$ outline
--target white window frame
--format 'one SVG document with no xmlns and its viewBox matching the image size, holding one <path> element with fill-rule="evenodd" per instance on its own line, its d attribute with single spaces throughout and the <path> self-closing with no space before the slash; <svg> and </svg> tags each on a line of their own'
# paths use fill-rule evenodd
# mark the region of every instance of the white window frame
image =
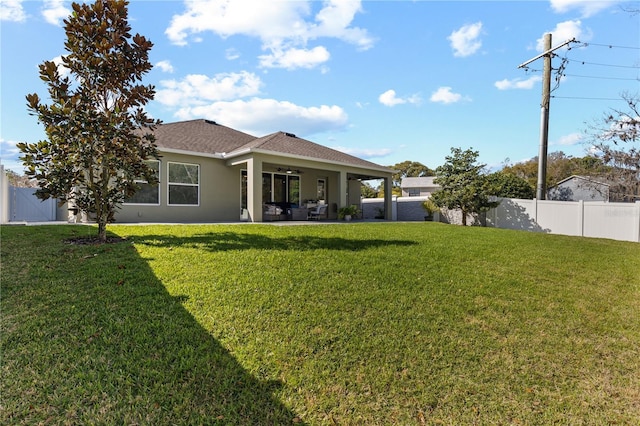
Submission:
<svg viewBox="0 0 640 426">
<path fill-rule="evenodd" d="M 145 203 L 127 202 L 123 202 L 123 205 L 142 206 L 160 206 L 161 204 L 160 196 L 161 192 L 160 190 L 161 168 L 162 164 L 160 160 L 143 160 L 147 163 L 152 163 L 154 162 L 158 164 L 157 175 L 158 181 L 157 185 L 158 191 L 157 203 Z M 140 180 L 136 179 L 133 183 L 140 184 L 148 184 L 148 181 L 140 179 Z"/>
<path fill-rule="evenodd" d="M 317 178 L 317 186 L 316 197 L 318 202 L 322 201 L 321 200 L 325 203 L 327 203 L 327 178 L 322 177 L 324 178 Z M 320 188 L 322 188 L 322 197 L 324 198 L 320 198 Z"/>
<path fill-rule="evenodd" d="M 168 160 L 167 165 L 167 205 L 173 207 L 177 206 L 188 207 L 200 207 L 200 191 L 201 169 L 200 164 L 194 163 L 179 162 L 173 161 L 169 162 Z M 172 164 L 176 164 L 190 166 L 196 166 L 198 171 L 198 184 L 193 184 L 171 182 L 170 177 L 170 169 Z M 197 187 L 197 204 L 172 204 L 170 200 L 170 192 L 171 186 L 178 186 Z"/>
<path fill-rule="evenodd" d="M 302 178 L 301 174 L 296 173 L 292 173 L 274 172 L 266 171 L 261 174 L 266 175 L 271 175 L 271 183 L 270 188 L 271 200 L 263 200 L 263 202 L 274 202 L 275 184 L 275 175 L 282 176 L 286 176 L 286 190 L 285 188 L 286 193 L 285 195 L 287 200 L 286 203 L 291 203 L 290 197 L 290 182 L 289 177 L 298 177 L 300 188 L 302 184 Z M 300 205 L 300 201 L 299 199 L 297 204 Z"/>
</svg>

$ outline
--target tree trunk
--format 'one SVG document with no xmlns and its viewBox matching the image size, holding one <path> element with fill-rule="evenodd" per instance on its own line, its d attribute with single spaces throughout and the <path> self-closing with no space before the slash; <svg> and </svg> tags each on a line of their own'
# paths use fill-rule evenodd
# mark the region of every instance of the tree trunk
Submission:
<svg viewBox="0 0 640 426">
<path fill-rule="evenodd" d="M 97 215 L 96 219 L 98 223 L 98 238 L 101 243 L 105 243 L 107 239 L 106 231 L 107 223 L 109 222 L 110 212 L 109 206 L 106 199 L 107 195 L 109 192 L 109 171 L 106 167 L 102 167 L 101 174 L 101 178 L 99 182 L 99 190 L 96 194 L 96 209 Z M 106 154 L 103 158 L 103 164 L 108 164 L 109 159 Z"/>
<path fill-rule="evenodd" d="M 106 230 L 107 222 L 105 218 L 103 217 L 97 217 L 98 225 L 98 238 L 100 242 L 104 243 L 107 241 L 107 237 Z"/>
<path fill-rule="evenodd" d="M 467 226 L 467 212 L 463 210 L 461 210 L 462 214 L 462 224 L 463 226 Z"/>
</svg>

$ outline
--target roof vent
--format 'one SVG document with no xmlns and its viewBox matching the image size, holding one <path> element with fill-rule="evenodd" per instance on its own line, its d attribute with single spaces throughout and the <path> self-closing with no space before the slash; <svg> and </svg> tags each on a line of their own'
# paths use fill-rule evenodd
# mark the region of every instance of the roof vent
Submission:
<svg viewBox="0 0 640 426">
<path fill-rule="evenodd" d="M 216 125 L 218 124 L 215 121 L 211 120 L 205 119 L 205 122 L 209 124 Z"/>
<path fill-rule="evenodd" d="M 292 133 L 284 132 L 285 135 L 289 137 L 296 138 L 296 135 Z"/>
</svg>

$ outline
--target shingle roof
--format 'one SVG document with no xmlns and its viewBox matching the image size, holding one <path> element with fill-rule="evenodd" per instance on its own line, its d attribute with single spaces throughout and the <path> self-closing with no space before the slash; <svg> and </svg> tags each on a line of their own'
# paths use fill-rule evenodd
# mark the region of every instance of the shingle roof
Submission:
<svg viewBox="0 0 640 426">
<path fill-rule="evenodd" d="M 555 187 L 572 180 L 581 180 L 586 181 L 592 184 L 602 185 L 607 186 L 612 186 L 608 183 L 604 182 L 600 180 L 596 180 L 593 178 L 585 176 L 575 175 L 571 175 L 571 176 L 564 179 L 558 182 L 554 185 L 551 187 Z"/>
<path fill-rule="evenodd" d="M 437 187 L 440 185 L 435 184 L 433 180 L 437 177 L 431 176 L 426 177 L 407 177 L 402 179 L 401 184 L 401 188 L 412 188 L 433 187 Z"/>
<path fill-rule="evenodd" d="M 298 137 L 290 133 L 282 132 L 278 132 L 256 139 L 239 148 L 237 151 L 256 150 L 267 151 L 282 154 L 308 158 L 362 167 L 379 169 L 383 167 L 379 165 L 342 152 Z M 234 155 L 231 151 L 228 155 Z"/>
<path fill-rule="evenodd" d="M 232 129 L 209 120 L 200 119 L 187 121 L 163 124 L 157 127 L 153 133 L 156 138 L 156 144 L 159 150 L 173 150 L 189 152 L 196 154 L 219 155 L 223 154 L 227 159 L 248 151 L 255 151 L 272 152 L 276 154 L 301 157 L 371 169 L 386 169 L 385 167 L 298 137 L 292 134 L 283 132 L 277 132 L 260 138 Z"/>
<path fill-rule="evenodd" d="M 169 149 L 185 151 L 204 154 L 218 154 L 232 151 L 245 144 L 255 139 L 256 137 L 230 128 L 216 123 L 213 121 L 200 119 L 187 121 L 163 124 L 157 127 L 153 133 L 156 138 L 156 144 L 160 150 L 165 149 Z"/>
</svg>

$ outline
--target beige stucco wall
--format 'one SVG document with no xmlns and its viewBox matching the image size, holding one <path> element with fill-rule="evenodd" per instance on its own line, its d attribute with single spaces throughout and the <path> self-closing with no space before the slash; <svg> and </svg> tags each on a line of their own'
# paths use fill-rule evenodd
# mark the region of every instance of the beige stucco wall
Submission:
<svg viewBox="0 0 640 426">
<path fill-rule="evenodd" d="M 300 202 L 310 199 L 317 199 L 317 187 L 318 179 L 326 179 L 326 202 L 329 206 L 327 219 L 336 219 L 338 207 L 350 204 L 360 204 L 360 183 L 357 179 L 346 181 L 348 173 L 366 173 L 371 171 L 297 158 L 285 158 L 263 153 L 253 153 L 245 158 L 239 157 L 229 160 L 172 153 L 162 153 L 160 172 L 160 205 L 137 205 L 125 204 L 115 215 L 116 222 L 124 223 L 139 222 L 183 223 L 212 222 L 236 222 L 241 220 L 241 171 L 247 169 L 247 159 L 253 158 L 261 163 L 262 172 L 278 173 L 278 168 L 284 169 L 289 168 L 299 171 L 296 175 L 300 177 Z M 168 206 L 168 162 L 179 162 L 200 165 L 200 202 L 198 206 Z M 262 189 L 256 188 L 261 195 Z"/>
<path fill-rule="evenodd" d="M 226 160 L 170 153 L 162 155 L 160 170 L 160 205 L 140 205 L 124 204 L 116 214 L 116 222 L 124 223 L 141 222 L 185 223 L 204 222 L 234 222 L 240 220 L 241 190 L 241 170 L 246 170 L 246 163 L 229 166 Z M 317 169 L 308 166 L 316 165 L 306 161 L 288 162 L 273 156 L 262 155 L 258 157 L 263 161 L 263 172 L 276 173 L 278 167 L 291 167 L 300 170 L 300 201 L 317 198 L 317 179 L 325 179 L 327 191 L 326 202 L 329 206 L 328 219 L 337 219 L 337 208 L 340 204 L 339 183 L 339 172 Z M 168 206 L 168 162 L 179 162 L 200 165 L 200 206 Z"/>
<path fill-rule="evenodd" d="M 116 214 L 115 218 L 117 222 L 183 222 L 187 223 L 202 222 L 215 222 L 236 221 L 240 220 L 240 167 L 228 167 L 222 159 L 199 157 L 180 154 L 164 153 L 161 159 L 159 188 L 160 192 L 160 205 L 136 205 L 124 204 Z M 200 165 L 200 190 L 199 205 L 195 206 L 174 206 L 168 205 L 168 162 L 178 162 Z"/>
</svg>

